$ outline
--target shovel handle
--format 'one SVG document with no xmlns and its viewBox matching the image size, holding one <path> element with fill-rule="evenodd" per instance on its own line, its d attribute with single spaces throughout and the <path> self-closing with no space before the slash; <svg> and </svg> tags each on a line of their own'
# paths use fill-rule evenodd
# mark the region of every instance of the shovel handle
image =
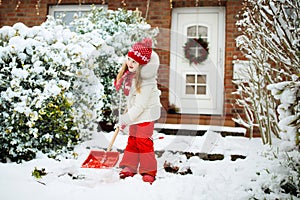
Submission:
<svg viewBox="0 0 300 200">
<path fill-rule="evenodd" d="M 108 147 L 107 151 L 111 151 L 113 145 L 117 136 L 120 129 L 118 126 L 115 131 L 111 141 Z"/>
</svg>

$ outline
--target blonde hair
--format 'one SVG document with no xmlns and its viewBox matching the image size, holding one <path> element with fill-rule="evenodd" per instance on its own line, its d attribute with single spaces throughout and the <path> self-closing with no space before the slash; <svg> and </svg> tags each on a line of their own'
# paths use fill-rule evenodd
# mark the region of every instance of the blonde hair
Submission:
<svg viewBox="0 0 300 200">
<path fill-rule="evenodd" d="M 142 79 L 141 76 L 141 71 L 142 65 L 139 64 L 139 68 L 138 66 L 135 77 L 135 84 L 136 90 L 139 94 L 141 90 Z M 122 66 L 118 74 L 117 75 L 117 81 L 119 81 L 124 74 L 128 69 L 128 67 L 125 61 L 122 65 Z"/>
</svg>

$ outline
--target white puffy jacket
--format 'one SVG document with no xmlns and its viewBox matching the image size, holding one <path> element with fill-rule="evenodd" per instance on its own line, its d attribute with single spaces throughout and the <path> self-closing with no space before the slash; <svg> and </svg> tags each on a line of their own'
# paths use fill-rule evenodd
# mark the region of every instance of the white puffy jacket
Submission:
<svg viewBox="0 0 300 200">
<path fill-rule="evenodd" d="M 157 86 L 157 72 L 160 64 L 159 57 L 156 52 L 152 51 L 150 62 L 143 66 L 142 65 L 141 74 L 142 81 L 140 93 L 137 93 L 135 86 L 135 79 L 133 79 L 132 85 L 129 94 L 127 98 L 127 112 L 121 116 L 123 122 L 128 125 L 132 124 L 136 124 L 144 122 L 149 122 L 154 121 L 160 118 L 161 111 L 161 107 L 160 98 L 161 92 Z"/>
</svg>

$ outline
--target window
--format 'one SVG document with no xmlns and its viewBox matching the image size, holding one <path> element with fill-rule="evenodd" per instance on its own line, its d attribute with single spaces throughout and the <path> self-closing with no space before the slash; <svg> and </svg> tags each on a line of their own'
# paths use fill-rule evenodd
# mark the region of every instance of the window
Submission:
<svg viewBox="0 0 300 200">
<path fill-rule="evenodd" d="M 187 37 L 190 38 L 198 38 L 200 36 L 205 40 L 207 41 L 208 33 L 208 28 L 204 26 L 200 25 L 194 25 L 187 28 Z"/>
<path fill-rule="evenodd" d="M 190 95 L 206 95 L 207 93 L 206 88 L 207 90 L 207 76 L 202 74 L 186 74 L 186 89 L 185 94 Z"/>
<path fill-rule="evenodd" d="M 208 38 L 208 28 L 206 26 L 198 25 L 194 25 L 187 28 L 187 40 L 192 39 L 198 39 L 200 36 L 203 40 L 203 41 L 207 42 Z M 189 52 L 190 55 L 194 57 L 198 57 L 200 55 L 200 51 L 204 48 L 196 42 L 194 42 L 193 45 L 193 47 L 190 47 Z"/>
<path fill-rule="evenodd" d="M 68 25 L 72 22 L 74 18 L 74 14 L 77 14 L 78 16 L 82 16 L 88 12 L 92 9 L 92 5 L 80 5 L 76 4 L 78 5 L 57 5 L 49 6 L 49 15 L 54 16 L 54 18 L 60 18 L 63 14 L 64 16 L 62 19 L 64 23 L 65 21 L 66 25 Z M 99 7 L 100 6 L 107 8 L 107 5 L 94 5 Z"/>
</svg>

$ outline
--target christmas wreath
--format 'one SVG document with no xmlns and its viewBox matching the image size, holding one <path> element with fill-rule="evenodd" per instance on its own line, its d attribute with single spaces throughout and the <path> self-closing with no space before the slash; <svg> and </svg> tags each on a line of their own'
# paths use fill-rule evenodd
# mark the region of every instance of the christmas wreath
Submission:
<svg viewBox="0 0 300 200">
<path fill-rule="evenodd" d="M 208 42 L 204 41 L 201 37 L 197 38 L 191 38 L 186 42 L 184 46 L 184 50 L 185 58 L 187 58 L 188 59 L 190 64 L 194 63 L 195 64 L 199 64 L 207 59 L 209 52 L 208 46 Z M 199 48 L 200 46 L 200 49 L 198 50 L 198 54 L 196 57 L 195 52 L 195 48 Z"/>
</svg>

